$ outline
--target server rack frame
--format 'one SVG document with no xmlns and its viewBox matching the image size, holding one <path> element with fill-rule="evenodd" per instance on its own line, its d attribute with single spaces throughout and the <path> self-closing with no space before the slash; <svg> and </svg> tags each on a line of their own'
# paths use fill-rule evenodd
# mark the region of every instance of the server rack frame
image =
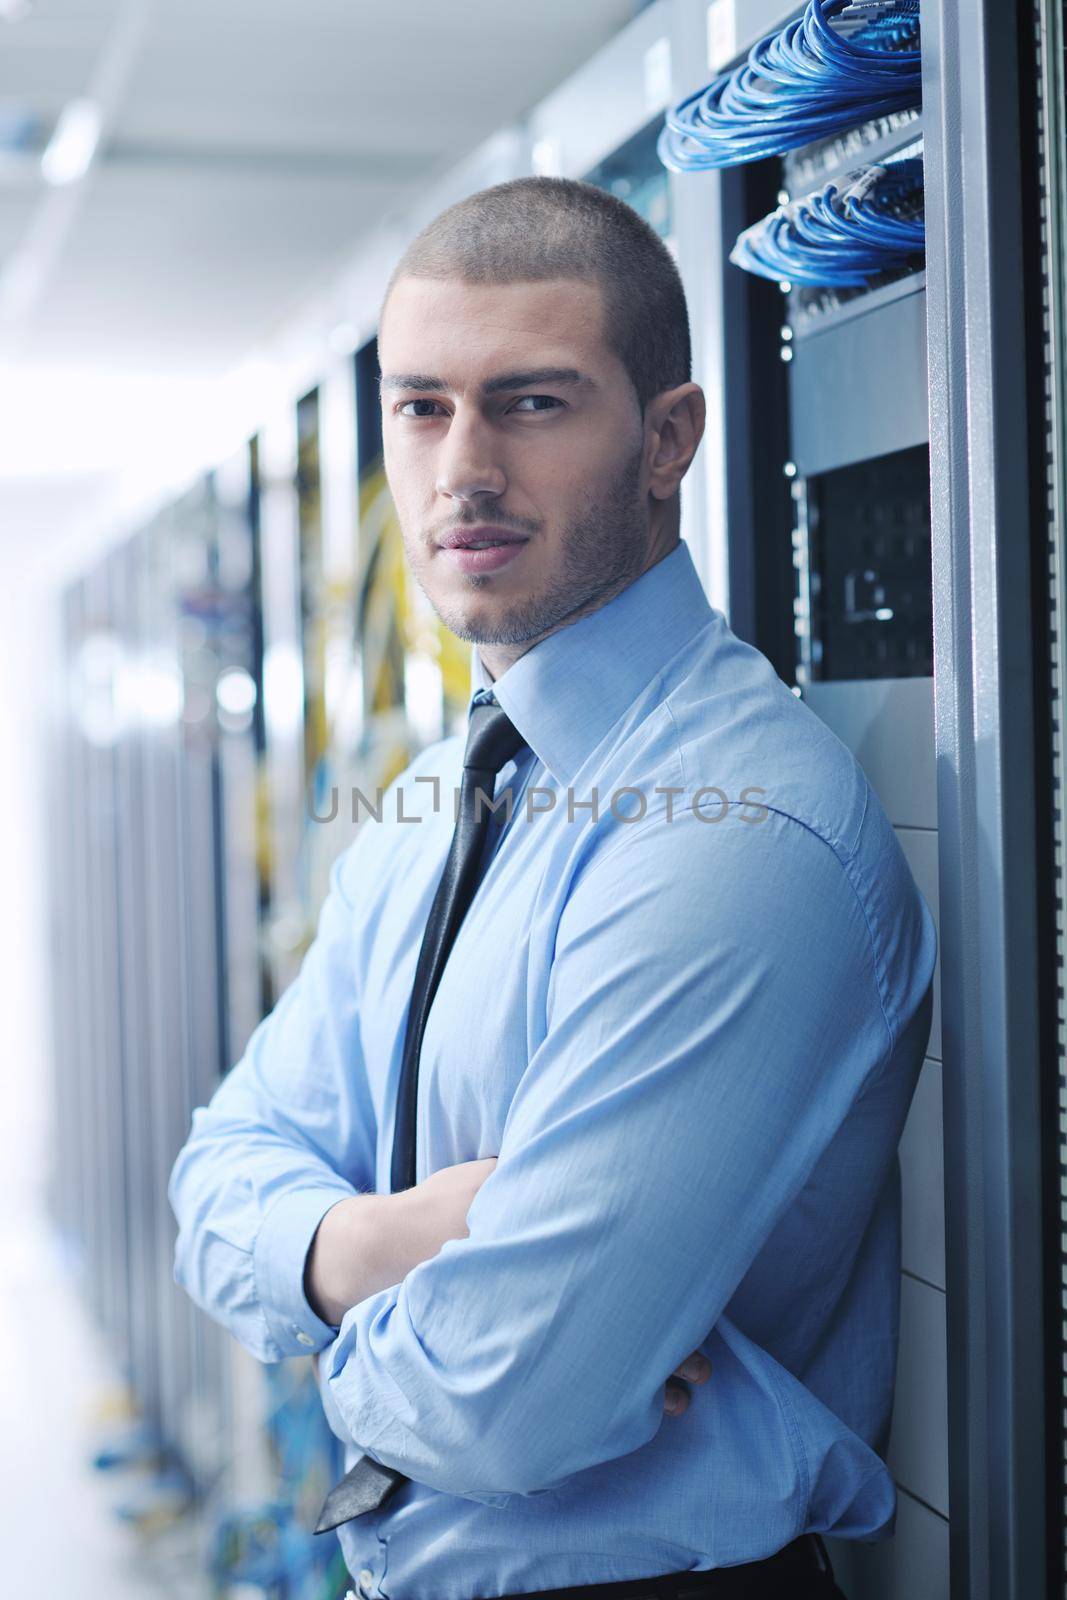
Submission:
<svg viewBox="0 0 1067 1600">
<path fill-rule="evenodd" d="M 924 0 L 923 71 L 927 236 L 927 325 L 931 430 L 935 733 L 938 769 L 948 1271 L 952 1595 L 975 1600 L 1027 1600 L 1046 1591 L 1041 1075 L 1038 986 L 1040 913 L 1034 772 L 1038 757 L 1033 698 L 1035 647 L 1029 537 L 1037 515 L 1029 469 L 1031 414 L 1025 317 L 1023 135 L 1019 114 L 1022 28 L 1034 12 L 1026 0 Z"/>
</svg>

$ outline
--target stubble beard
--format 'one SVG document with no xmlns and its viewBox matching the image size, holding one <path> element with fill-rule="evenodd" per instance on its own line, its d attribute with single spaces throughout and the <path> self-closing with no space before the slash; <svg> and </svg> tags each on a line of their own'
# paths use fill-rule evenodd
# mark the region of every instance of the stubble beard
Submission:
<svg viewBox="0 0 1067 1600">
<path fill-rule="evenodd" d="M 591 612 L 630 584 L 642 571 L 648 552 L 649 530 L 647 512 L 637 496 L 644 447 L 637 448 L 606 494 L 590 499 L 566 525 L 561 541 L 562 563 L 542 592 L 516 601 L 490 620 L 472 617 L 462 602 L 439 602 L 429 593 L 417 569 L 414 574 L 444 625 L 459 638 L 470 643 L 512 646 L 539 639 Z M 467 590 L 489 589 L 494 581 L 492 575 L 473 575 L 465 579 Z"/>
</svg>

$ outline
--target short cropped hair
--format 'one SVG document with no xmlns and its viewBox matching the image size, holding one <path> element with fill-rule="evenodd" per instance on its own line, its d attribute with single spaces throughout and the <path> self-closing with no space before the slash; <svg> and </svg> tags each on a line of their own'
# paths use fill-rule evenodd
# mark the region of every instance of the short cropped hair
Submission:
<svg viewBox="0 0 1067 1600">
<path fill-rule="evenodd" d="M 691 344 L 685 292 L 672 254 L 655 230 L 626 202 L 588 182 L 552 176 L 530 176 L 507 181 L 477 192 L 451 205 L 425 226 L 404 251 L 389 280 L 382 308 L 401 277 L 458 279 L 466 283 L 500 285 L 564 277 L 596 282 L 602 290 L 605 337 L 629 373 L 643 415 L 647 402 L 658 393 L 691 381 Z"/>
</svg>

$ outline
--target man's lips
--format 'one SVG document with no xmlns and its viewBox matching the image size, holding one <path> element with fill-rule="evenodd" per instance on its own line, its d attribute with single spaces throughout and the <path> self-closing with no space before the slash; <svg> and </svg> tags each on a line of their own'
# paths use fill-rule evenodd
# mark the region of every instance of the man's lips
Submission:
<svg viewBox="0 0 1067 1600">
<path fill-rule="evenodd" d="M 507 565 L 517 558 L 529 537 L 507 529 L 490 526 L 456 530 L 442 537 L 438 543 L 445 558 L 462 572 L 469 574 L 490 573 Z"/>
<path fill-rule="evenodd" d="M 468 548 L 473 545 L 489 543 L 496 544 L 524 543 L 529 536 L 500 527 L 486 525 L 477 527 L 459 529 L 442 536 L 437 542 L 444 549 Z"/>
</svg>

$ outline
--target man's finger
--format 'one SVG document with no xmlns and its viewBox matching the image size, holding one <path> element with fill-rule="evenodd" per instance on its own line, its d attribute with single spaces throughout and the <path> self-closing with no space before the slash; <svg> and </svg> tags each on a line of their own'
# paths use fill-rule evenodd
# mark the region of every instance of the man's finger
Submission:
<svg viewBox="0 0 1067 1600">
<path fill-rule="evenodd" d="M 667 1382 L 665 1390 L 664 1409 L 668 1415 L 680 1415 L 688 1408 L 690 1396 L 685 1386 L 671 1379 Z"/>
<path fill-rule="evenodd" d="M 695 1352 L 674 1371 L 672 1376 L 698 1383 L 706 1381 L 711 1371 L 710 1361 L 701 1353 Z"/>
</svg>

